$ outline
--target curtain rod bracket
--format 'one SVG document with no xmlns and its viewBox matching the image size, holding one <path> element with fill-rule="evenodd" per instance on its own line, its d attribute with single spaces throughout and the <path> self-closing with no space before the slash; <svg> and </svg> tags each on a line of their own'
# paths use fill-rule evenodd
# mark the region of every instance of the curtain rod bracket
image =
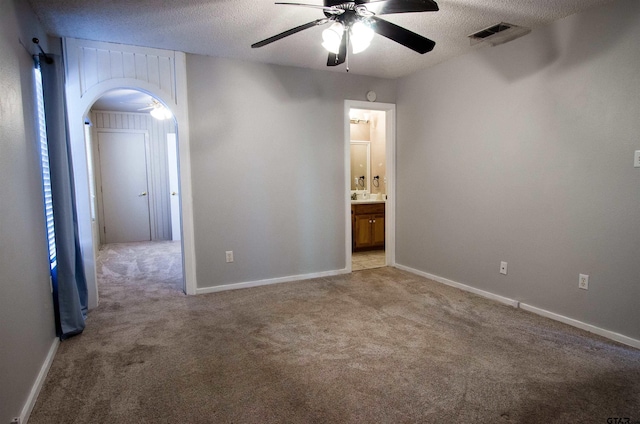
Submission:
<svg viewBox="0 0 640 424">
<path fill-rule="evenodd" d="M 47 64 L 49 64 L 53 63 L 53 59 L 47 55 L 39 44 L 39 39 L 34 37 L 33 39 L 32 37 L 32 42 L 36 44 L 38 48 L 44 57 Z"/>
</svg>

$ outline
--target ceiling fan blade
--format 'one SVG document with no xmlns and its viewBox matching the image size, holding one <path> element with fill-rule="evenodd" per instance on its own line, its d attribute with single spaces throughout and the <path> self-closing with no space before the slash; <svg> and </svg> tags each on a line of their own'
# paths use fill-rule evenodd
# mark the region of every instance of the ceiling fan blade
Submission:
<svg viewBox="0 0 640 424">
<path fill-rule="evenodd" d="M 377 33 L 381 35 L 421 54 L 431 51 L 435 47 L 435 42 L 418 34 L 392 23 L 377 17 L 373 16 L 369 18 L 373 23 L 371 28 Z"/>
<path fill-rule="evenodd" d="M 358 5 L 362 5 L 366 6 L 367 10 L 377 15 L 397 13 L 424 12 L 434 12 L 440 10 L 436 2 L 432 0 L 357 0 L 354 2 Z"/>
<path fill-rule="evenodd" d="M 349 32 L 345 31 L 342 38 L 338 54 L 329 53 L 327 62 L 327 66 L 337 66 L 345 62 L 347 53 L 347 45 L 348 33 Z"/>
<path fill-rule="evenodd" d="M 251 45 L 252 48 L 257 48 L 262 47 L 273 42 L 281 39 L 301 31 L 315 26 L 324 24 L 332 20 L 327 18 L 323 18 L 299 26 L 288 30 L 276 35 Z"/>
<path fill-rule="evenodd" d="M 281 5 L 287 5 L 307 7 L 312 8 L 321 9 L 330 14 L 335 15 L 339 15 L 345 12 L 344 11 L 344 10 L 331 6 L 322 6 L 309 4 L 297 3 L 293 3 L 277 2 L 274 4 Z"/>
</svg>

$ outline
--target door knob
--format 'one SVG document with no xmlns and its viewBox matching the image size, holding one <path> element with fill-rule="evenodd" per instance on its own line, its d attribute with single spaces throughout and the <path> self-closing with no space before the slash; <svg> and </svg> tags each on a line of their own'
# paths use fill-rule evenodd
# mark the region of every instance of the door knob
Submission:
<svg viewBox="0 0 640 424">
<path fill-rule="evenodd" d="M 175 192 L 171 192 L 172 197 L 173 196 L 176 196 L 177 194 L 177 192 L 173 191 Z"/>
<path fill-rule="evenodd" d="M 147 196 L 147 192 L 145 191 L 141 193 L 140 192 L 139 197 Z"/>
</svg>

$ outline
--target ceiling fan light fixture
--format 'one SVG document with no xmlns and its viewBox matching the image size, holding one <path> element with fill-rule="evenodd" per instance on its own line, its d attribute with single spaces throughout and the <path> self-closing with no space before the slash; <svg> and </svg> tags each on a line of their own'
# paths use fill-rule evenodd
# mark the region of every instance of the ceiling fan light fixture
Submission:
<svg viewBox="0 0 640 424">
<path fill-rule="evenodd" d="M 328 51 L 335 54 L 338 54 L 340 46 L 344 32 L 344 25 L 338 22 L 335 22 L 328 28 L 324 30 L 322 34 L 323 38 L 322 46 Z"/>
<path fill-rule="evenodd" d="M 374 32 L 370 25 L 361 20 L 359 20 L 352 25 L 350 29 L 351 38 L 350 36 L 352 51 L 353 54 L 357 54 L 367 49 L 372 41 L 374 34 Z"/>
<path fill-rule="evenodd" d="M 157 104 L 152 110 L 151 108 L 150 114 L 152 117 L 158 120 L 164 120 L 172 118 L 172 113 L 166 108 L 162 105 L 161 104 Z"/>
</svg>

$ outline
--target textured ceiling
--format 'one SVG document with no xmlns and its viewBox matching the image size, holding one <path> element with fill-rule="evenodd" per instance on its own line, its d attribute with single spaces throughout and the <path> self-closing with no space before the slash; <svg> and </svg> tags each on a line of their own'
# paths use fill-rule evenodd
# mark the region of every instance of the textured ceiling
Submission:
<svg viewBox="0 0 640 424">
<path fill-rule="evenodd" d="M 327 53 L 320 44 L 323 27 L 314 27 L 258 49 L 250 48 L 251 44 L 294 27 L 323 17 L 322 10 L 274 4 L 274 0 L 136 0 L 29 0 L 48 33 L 53 35 L 161 48 L 199 54 L 341 72 L 345 72 L 345 65 L 330 68 L 326 67 Z M 471 47 L 467 35 L 502 21 L 534 29 L 566 16 L 613 0 L 436 0 L 440 8 L 439 12 L 412 13 L 384 15 L 385 19 L 436 41 L 436 47 L 432 52 L 420 55 L 377 34 L 368 50 L 357 55 L 349 55 L 350 73 L 388 78 L 401 77 L 477 48 L 489 48 L 482 44 Z M 301 0 L 308 3 L 322 5 L 321 0 Z"/>
</svg>

